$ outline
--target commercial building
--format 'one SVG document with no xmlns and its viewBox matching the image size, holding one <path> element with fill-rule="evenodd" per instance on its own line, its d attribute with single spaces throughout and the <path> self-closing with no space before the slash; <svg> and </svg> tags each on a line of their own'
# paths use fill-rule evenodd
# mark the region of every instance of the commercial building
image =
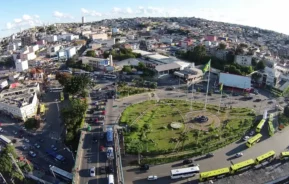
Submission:
<svg viewBox="0 0 289 184">
<path fill-rule="evenodd" d="M 174 72 L 174 75 L 181 78 L 185 81 L 189 83 L 194 83 L 202 79 L 203 77 L 203 71 L 201 69 L 195 68 L 194 64 L 193 64 L 189 66 L 184 68 L 183 70 L 177 71 Z"/>
<path fill-rule="evenodd" d="M 37 97 L 37 93 L 39 93 L 39 85 L 38 83 L 34 83 L 26 86 L 22 86 L 11 89 L 3 90 L 0 94 L 0 112 L 9 115 L 14 118 L 24 121 L 31 117 L 35 116 L 36 115 L 39 101 Z"/>
<path fill-rule="evenodd" d="M 219 78 L 219 84 L 223 84 L 224 86 L 236 88 L 243 89 L 250 89 L 251 87 L 251 79 L 250 77 L 238 75 L 226 73 L 220 73 Z"/>
<path fill-rule="evenodd" d="M 101 58 L 87 57 L 83 56 L 82 59 L 82 63 L 85 64 L 92 66 L 94 68 L 99 68 L 104 69 L 104 67 L 111 66 L 113 66 L 112 58 L 108 59 Z"/>
</svg>

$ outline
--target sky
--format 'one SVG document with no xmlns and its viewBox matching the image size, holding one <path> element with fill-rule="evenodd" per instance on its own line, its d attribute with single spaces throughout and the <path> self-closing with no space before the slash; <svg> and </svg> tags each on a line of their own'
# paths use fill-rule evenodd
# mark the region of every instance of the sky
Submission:
<svg viewBox="0 0 289 184">
<path fill-rule="evenodd" d="M 81 22 L 81 17 L 85 16 L 86 21 L 96 21 L 104 19 L 114 18 L 153 17 L 184 17 L 196 17 L 205 19 L 247 25 L 272 30 L 279 32 L 284 33 L 289 35 L 289 25 L 287 19 L 287 8 L 289 4 L 289 0 L 144 0 L 57 0 L 6 0 L 1 3 L 0 10 L 0 37 L 8 36 L 23 29 L 35 26 L 66 22 Z"/>
</svg>

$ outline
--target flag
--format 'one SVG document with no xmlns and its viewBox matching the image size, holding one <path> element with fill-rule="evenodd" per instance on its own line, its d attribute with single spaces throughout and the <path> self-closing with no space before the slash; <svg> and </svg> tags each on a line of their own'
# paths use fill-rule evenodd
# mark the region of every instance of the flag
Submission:
<svg viewBox="0 0 289 184">
<path fill-rule="evenodd" d="M 210 59 L 206 65 L 205 65 L 203 69 L 203 73 L 204 73 L 208 71 L 209 71 L 211 63 L 211 61 Z"/>
<path fill-rule="evenodd" d="M 224 90 L 223 89 L 223 84 L 221 83 L 220 87 L 220 91 Z"/>
</svg>

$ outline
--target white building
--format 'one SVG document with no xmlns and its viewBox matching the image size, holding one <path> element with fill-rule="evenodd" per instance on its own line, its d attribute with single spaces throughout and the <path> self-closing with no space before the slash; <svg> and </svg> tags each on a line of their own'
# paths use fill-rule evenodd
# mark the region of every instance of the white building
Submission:
<svg viewBox="0 0 289 184">
<path fill-rule="evenodd" d="M 51 56 L 58 54 L 57 53 L 61 48 L 61 46 L 59 45 L 53 45 L 55 46 L 50 46 L 47 50 L 47 54 Z"/>
<path fill-rule="evenodd" d="M 26 60 L 17 59 L 15 62 L 16 70 L 18 72 L 22 72 L 28 69 L 28 61 Z"/>
<path fill-rule="evenodd" d="M 24 121 L 31 117 L 35 116 L 37 112 L 38 104 L 39 102 L 37 97 L 37 93 L 39 93 L 39 85 L 38 83 L 34 83 L 29 85 L 10 89 L 4 90 L 0 93 L 0 111 L 13 117 Z"/>
<path fill-rule="evenodd" d="M 54 42 L 58 41 L 58 37 L 55 35 L 50 35 L 48 36 L 44 39 L 48 42 Z"/>
<path fill-rule="evenodd" d="M 65 49 L 66 50 L 66 54 L 67 58 L 72 58 L 75 54 L 76 56 L 76 48 L 74 47 L 70 47 Z"/>
<path fill-rule="evenodd" d="M 5 78 L 4 80 L 0 80 L 0 88 L 2 89 L 8 86 L 8 82 Z"/>
<path fill-rule="evenodd" d="M 266 85 L 273 86 L 275 86 L 279 81 L 281 75 L 282 74 L 278 71 L 273 67 L 274 68 L 266 67 L 265 67 L 264 71 L 263 78 L 266 78 Z"/>
<path fill-rule="evenodd" d="M 234 62 L 240 65 L 245 66 L 251 66 L 252 64 L 252 56 L 240 55 L 235 55 L 235 59 Z"/>
</svg>

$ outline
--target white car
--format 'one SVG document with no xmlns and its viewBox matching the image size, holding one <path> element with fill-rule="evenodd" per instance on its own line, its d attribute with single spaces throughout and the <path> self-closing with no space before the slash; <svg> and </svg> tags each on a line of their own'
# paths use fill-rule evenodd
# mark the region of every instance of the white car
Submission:
<svg viewBox="0 0 289 184">
<path fill-rule="evenodd" d="M 251 137 L 248 136 L 244 136 L 243 139 L 245 141 L 246 141 Z"/>
<path fill-rule="evenodd" d="M 147 180 L 152 181 L 153 180 L 157 180 L 159 178 L 155 175 L 150 175 L 152 176 L 148 176 L 147 179 Z"/>
<path fill-rule="evenodd" d="M 4 132 L 5 131 L 1 128 L 0 127 L 0 132 Z"/>
<path fill-rule="evenodd" d="M 238 153 L 234 156 L 236 157 L 239 158 L 237 157 L 242 157 L 243 155 L 243 153 L 241 152 L 239 153 Z"/>
<path fill-rule="evenodd" d="M 15 135 L 19 134 L 15 131 L 13 131 L 13 134 Z"/>
<path fill-rule="evenodd" d="M 23 150 L 27 150 L 28 148 L 28 147 L 23 145 L 23 147 L 22 145 Z"/>
<path fill-rule="evenodd" d="M 92 167 L 90 170 L 90 176 L 93 177 L 95 176 L 95 167 Z"/>
</svg>

